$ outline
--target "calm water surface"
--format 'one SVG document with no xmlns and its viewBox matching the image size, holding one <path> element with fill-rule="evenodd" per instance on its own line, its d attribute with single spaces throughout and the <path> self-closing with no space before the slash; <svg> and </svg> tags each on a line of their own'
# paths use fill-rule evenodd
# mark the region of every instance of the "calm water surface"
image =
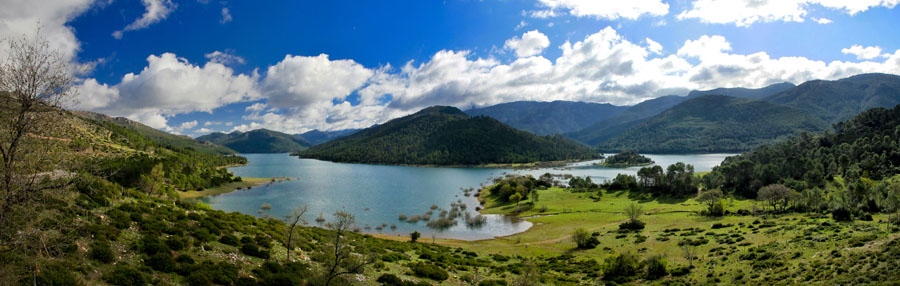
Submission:
<svg viewBox="0 0 900 286">
<path fill-rule="evenodd" d="M 451 203 L 460 201 L 468 206 L 468 211 L 474 215 L 477 199 L 463 196 L 461 188 L 478 187 L 493 178 L 507 173 L 530 174 L 536 177 L 548 172 L 556 174 L 572 174 L 576 176 L 589 176 L 596 182 L 610 179 L 621 173 L 635 175 L 639 167 L 625 168 L 612 168 L 591 166 L 591 162 L 583 162 L 566 167 L 531 170 L 494 169 L 476 168 L 436 168 L 335 163 L 309 159 L 300 159 L 283 154 L 242 154 L 251 162 L 246 166 L 231 168 L 235 175 L 245 177 L 290 177 L 295 179 L 282 182 L 200 199 L 216 209 L 227 211 L 235 211 L 257 216 L 268 215 L 278 218 L 290 213 L 294 207 L 306 205 L 309 209 L 305 218 L 312 225 L 316 225 L 315 219 L 321 215 L 328 220 L 334 212 L 341 210 L 351 213 L 356 216 L 357 223 L 364 232 L 400 235 L 407 235 L 413 231 L 421 232 L 424 239 L 432 236 L 470 240 L 485 239 L 522 232 L 531 227 L 531 222 L 514 220 L 498 215 L 488 215 L 488 222 L 480 228 L 468 228 L 462 219 L 455 227 L 442 231 L 430 230 L 424 222 L 408 223 L 397 220 L 402 213 L 409 216 L 426 213 L 432 204 L 448 210 Z M 676 162 L 683 162 L 694 165 L 696 172 L 708 171 L 731 154 L 699 154 L 695 155 L 646 155 L 664 167 Z M 269 204 L 273 207 L 260 213 L 262 204 Z M 375 227 L 386 223 L 388 225 L 379 231 Z M 390 229 L 391 224 L 396 225 L 396 229 Z"/>
</svg>

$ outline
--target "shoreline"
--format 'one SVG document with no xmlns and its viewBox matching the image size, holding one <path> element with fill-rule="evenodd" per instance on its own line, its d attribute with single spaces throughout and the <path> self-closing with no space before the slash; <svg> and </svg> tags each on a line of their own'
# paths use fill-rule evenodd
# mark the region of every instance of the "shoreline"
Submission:
<svg viewBox="0 0 900 286">
<path fill-rule="evenodd" d="M 427 164 L 398 164 L 388 163 L 366 162 L 347 162 L 333 161 L 322 159 L 305 157 L 301 157 L 294 154 L 288 155 L 300 159 L 308 159 L 340 164 L 353 164 L 368 165 L 391 166 L 413 167 L 432 168 L 473 168 L 496 169 L 530 169 L 549 168 L 564 167 L 569 164 L 593 161 L 601 158 L 554 161 L 543 161 L 523 163 L 495 163 L 471 165 L 461 164 L 449 165 Z"/>
<path fill-rule="evenodd" d="M 194 199 L 202 197 L 224 194 L 236 191 L 238 190 L 249 189 L 263 185 L 273 183 L 292 180 L 297 178 L 280 177 L 268 178 L 255 178 L 249 177 L 247 178 L 242 178 L 242 182 L 234 182 L 221 185 L 217 187 L 205 189 L 201 191 L 176 191 L 181 199 Z"/>
</svg>

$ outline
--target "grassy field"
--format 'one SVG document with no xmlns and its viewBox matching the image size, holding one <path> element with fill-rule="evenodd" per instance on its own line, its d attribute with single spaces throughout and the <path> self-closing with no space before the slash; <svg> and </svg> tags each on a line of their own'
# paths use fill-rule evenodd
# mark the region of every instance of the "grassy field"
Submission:
<svg viewBox="0 0 900 286">
<path fill-rule="evenodd" d="M 835 222 L 827 215 L 818 214 L 746 215 L 733 214 L 739 210 L 751 211 L 764 209 L 765 205 L 754 200 L 739 200 L 727 199 L 729 215 L 721 217 L 706 217 L 698 213 L 706 207 L 693 199 L 653 198 L 646 195 L 628 192 L 576 193 L 560 188 L 539 190 L 539 201 L 532 205 L 527 201 L 519 204 L 526 208 L 517 215 L 535 224 L 529 231 L 505 237 L 471 242 L 445 239 L 438 239 L 437 243 L 483 254 L 530 257 L 551 257 L 565 255 L 602 261 L 612 255 L 628 252 L 644 257 L 659 255 L 665 256 L 671 268 L 692 265 L 696 267 L 689 274 L 692 281 L 708 281 L 728 283 L 745 283 L 752 279 L 768 279 L 780 273 L 765 273 L 787 265 L 788 269 L 802 269 L 814 261 L 834 258 L 834 253 L 849 252 L 861 252 L 896 238 L 895 229 L 890 230 L 879 220 L 886 220 L 886 216 L 875 216 L 873 221 Z M 620 232 L 618 225 L 627 220 L 623 208 L 633 203 L 640 205 L 645 213 L 639 219 L 647 224 L 645 230 L 634 232 Z M 599 247 L 587 250 L 578 249 L 570 236 L 578 228 L 599 233 Z M 481 212 L 485 214 L 516 214 L 516 204 L 500 203 L 490 198 L 485 190 L 480 197 L 485 203 Z M 692 262 L 686 255 L 689 250 L 695 257 Z M 772 255 L 749 255 L 758 252 Z M 769 257 L 761 262 L 759 257 Z"/>
</svg>

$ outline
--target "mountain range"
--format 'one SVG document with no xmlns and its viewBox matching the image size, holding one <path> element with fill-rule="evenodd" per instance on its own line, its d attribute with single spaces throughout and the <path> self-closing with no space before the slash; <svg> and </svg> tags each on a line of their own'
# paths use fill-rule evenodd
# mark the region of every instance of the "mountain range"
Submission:
<svg viewBox="0 0 900 286">
<path fill-rule="evenodd" d="M 532 132 L 538 135 L 544 135 L 561 134 L 580 130 L 601 121 L 619 114 L 628 108 L 609 104 L 565 101 L 539 102 L 529 101 L 519 101 L 517 102 L 504 103 L 482 108 L 478 108 L 465 111 L 467 115 L 476 116 L 482 115 L 492 117 L 503 123 L 515 128 Z"/>
</svg>

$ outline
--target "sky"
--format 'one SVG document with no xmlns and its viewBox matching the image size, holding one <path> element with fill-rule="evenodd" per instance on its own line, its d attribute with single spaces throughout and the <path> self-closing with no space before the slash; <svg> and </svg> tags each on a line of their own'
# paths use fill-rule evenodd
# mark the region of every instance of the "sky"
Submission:
<svg viewBox="0 0 900 286">
<path fill-rule="evenodd" d="M 126 117 L 164 131 L 191 136 L 264 128 L 294 134 L 316 129 L 331 130 L 367 127 L 435 105 L 449 105 L 465 109 L 521 100 L 545 101 L 564 100 L 630 105 L 664 95 L 683 95 L 691 90 L 724 87 L 757 88 L 784 81 L 797 84 L 816 79 L 833 80 L 868 72 L 900 74 L 900 37 L 895 35 L 900 23 L 900 0 L 526 0 L 365 1 L 65 0 L 0 0 L 0 38 L 33 37 L 38 32 L 65 58 L 78 76 L 78 95 L 70 101 L 70 108 Z M 0 59 L 6 59 L 7 43 L 0 43 Z"/>
</svg>

